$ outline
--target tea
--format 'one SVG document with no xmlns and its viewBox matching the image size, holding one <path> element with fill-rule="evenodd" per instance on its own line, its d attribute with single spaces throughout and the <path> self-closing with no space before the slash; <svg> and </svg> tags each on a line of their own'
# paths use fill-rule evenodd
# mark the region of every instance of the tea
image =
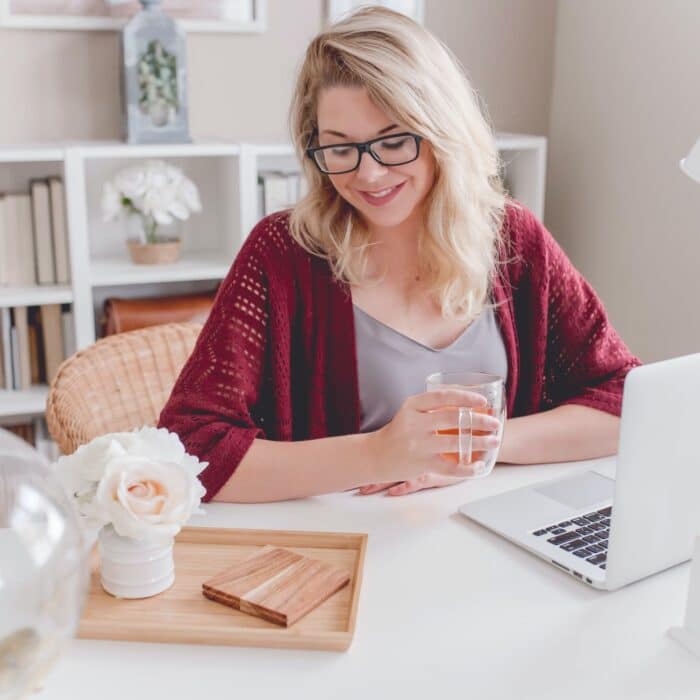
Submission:
<svg viewBox="0 0 700 700">
<path fill-rule="evenodd" d="M 473 413 L 478 413 L 493 416 L 496 414 L 495 409 L 488 407 L 476 407 L 471 409 Z M 470 431 L 473 437 L 480 436 L 478 437 L 490 435 L 490 431 L 469 429 L 463 429 L 461 434 L 468 434 Z M 461 430 L 457 427 L 437 431 L 439 435 L 459 435 Z M 472 451 L 471 462 L 482 461 L 486 453 L 482 451 Z M 459 453 L 441 453 L 444 458 L 455 463 L 459 463 Z M 457 407 L 445 407 L 445 409 L 451 409 L 458 410 Z"/>
<path fill-rule="evenodd" d="M 490 435 L 495 435 L 499 442 L 503 434 L 505 418 L 504 393 L 504 379 L 498 375 L 466 370 L 462 371 L 432 373 L 426 379 L 426 391 L 458 390 L 481 394 L 486 400 L 486 406 L 471 409 L 472 422 L 466 424 L 468 428 L 464 428 L 463 414 L 455 420 L 456 426 L 440 430 L 437 434 L 459 436 L 459 452 L 442 453 L 443 457 L 451 462 L 465 466 L 469 464 L 480 463 L 480 469 L 472 468 L 472 472 L 463 478 L 478 478 L 488 475 L 495 465 L 499 451 L 498 447 L 474 451 L 474 438 L 484 438 Z M 498 420 L 499 426 L 497 430 L 471 429 L 475 415 L 489 415 Z M 449 409 L 462 413 L 463 409 L 447 405 L 442 410 Z"/>
</svg>

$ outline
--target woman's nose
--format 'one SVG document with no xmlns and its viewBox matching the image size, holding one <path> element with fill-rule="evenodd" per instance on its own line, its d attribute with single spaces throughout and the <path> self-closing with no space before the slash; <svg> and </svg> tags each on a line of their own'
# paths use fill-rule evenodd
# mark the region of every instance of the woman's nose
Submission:
<svg viewBox="0 0 700 700">
<path fill-rule="evenodd" d="M 387 171 L 387 167 L 376 161 L 370 153 L 366 152 L 361 154 L 360 162 L 356 172 L 357 177 L 361 180 L 371 182 L 385 175 Z"/>
</svg>

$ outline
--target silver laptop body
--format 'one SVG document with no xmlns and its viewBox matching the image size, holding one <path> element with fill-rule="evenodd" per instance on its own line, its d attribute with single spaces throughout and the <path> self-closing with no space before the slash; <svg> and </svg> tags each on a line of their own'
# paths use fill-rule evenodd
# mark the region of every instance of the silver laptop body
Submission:
<svg viewBox="0 0 700 700">
<path fill-rule="evenodd" d="M 459 509 L 462 514 L 508 539 L 595 588 L 613 590 L 690 559 L 695 536 L 700 534 L 700 353 L 641 366 L 630 371 L 625 380 L 619 444 L 615 480 L 595 471 L 524 487 L 464 505 Z"/>
</svg>

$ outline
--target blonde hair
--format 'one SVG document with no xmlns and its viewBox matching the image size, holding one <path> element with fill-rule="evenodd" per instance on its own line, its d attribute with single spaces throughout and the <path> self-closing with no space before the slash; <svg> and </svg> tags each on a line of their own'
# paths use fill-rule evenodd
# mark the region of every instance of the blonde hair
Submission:
<svg viewBox="0 0 700 700">
<path fill-rule="evenodd" d="M 436 161 L 435 182 L 425 201 L 424 233 L 419 242 L 422 274 L 446 318 L 474 319 L 488 302 L 489 284 L 497 263 L 497 250 L 506 202 L 500 175 L 500 159 L 492 130 L 480 108 L 479 100 L 456 58 L 436 37 L 408 17 L 381 7 L 365 7 L 318 35 L 309 45 L 298 78 L 290 109 L 292 138 L 309 186 L 308 194 L 296 205 L 290 216 L 290 234 L 307 251 L 328 260 L 337 279 L 353 285 L 367 282 L 367 255 L 371 241 L 360 215 L 337 193 L 328 176 L 321 174 L 304 152 L 317 127 L 316 109 L 320 90 L 334 85 L 364 87 L 372 101 L 388 115 L 428 141 Z"/>
</svg>

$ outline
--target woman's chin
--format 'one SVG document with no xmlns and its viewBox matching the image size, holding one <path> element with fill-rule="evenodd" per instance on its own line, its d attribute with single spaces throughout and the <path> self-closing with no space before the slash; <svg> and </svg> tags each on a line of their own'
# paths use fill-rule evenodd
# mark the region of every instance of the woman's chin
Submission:
<svg viewBox="0 0 700 700">
<path fill-rule="evenodd" d="M 410 213 L 403 210 L 390 211 L 392 210 L 381 211 L 373 209 L 368 211 L 366 207 L 360 210 L 363 217 L 368 225 L 377 227 L 386 228 L 397 227 L 404 223 L 410 216 Z"/>
</svg>

